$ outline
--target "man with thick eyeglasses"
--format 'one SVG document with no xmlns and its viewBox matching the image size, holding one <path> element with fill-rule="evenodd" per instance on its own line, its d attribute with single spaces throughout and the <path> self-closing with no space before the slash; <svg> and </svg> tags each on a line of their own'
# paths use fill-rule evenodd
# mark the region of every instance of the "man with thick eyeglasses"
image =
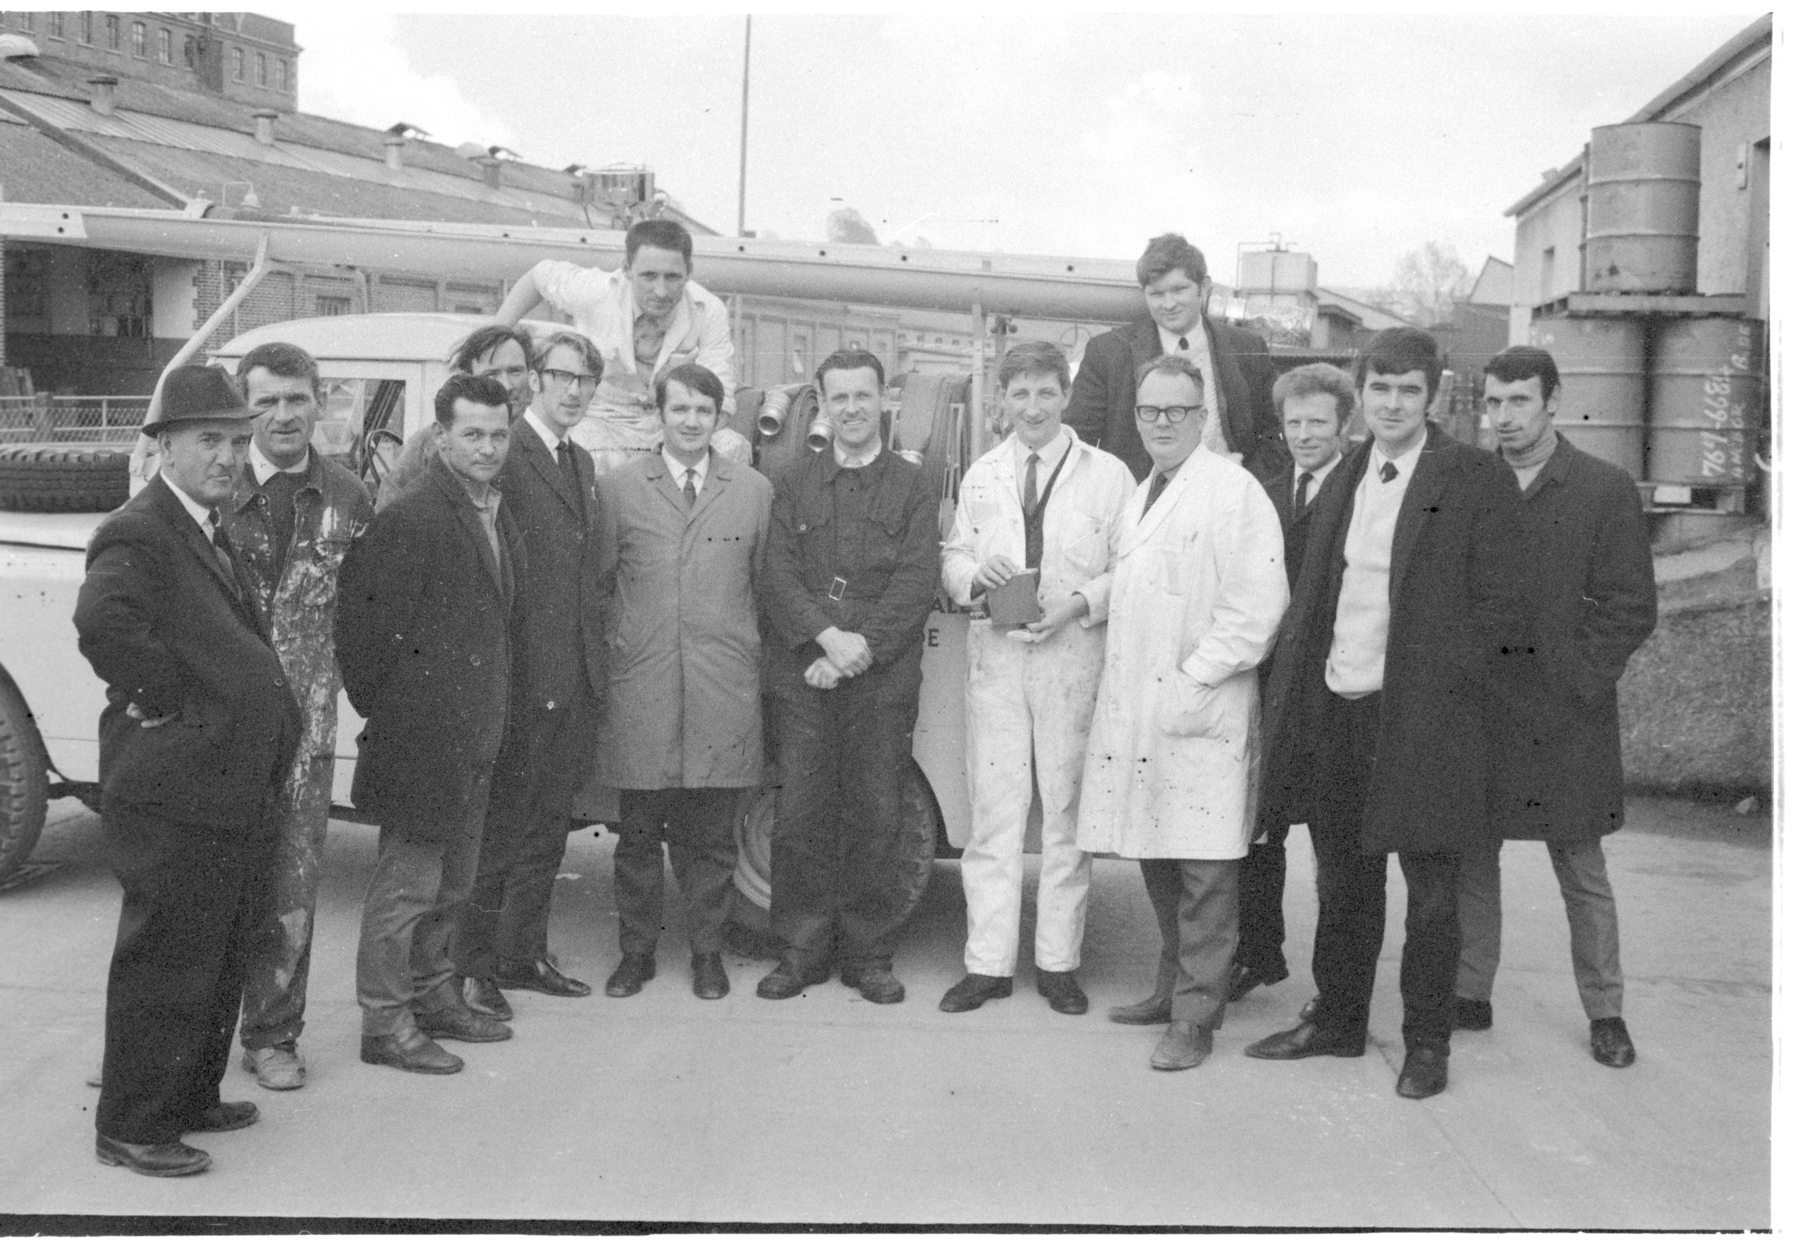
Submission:
<svg viewBox="0 0 1799 1247">
<path fill-rule="evenodd" d="M 1203 373 L 1189 359 L 1168 355 L 1144 369 L 1133 414 L 1153 470 L 1132 496 L 1112 578 L 1105 655 L 1082 780 L 1077 842 L 1080 849 L 1138 859 L 1163 940 L 1154 991 L 1146 1000 L 1110 1011 L 1113 1022 L 1168 1026 L 1149 1062 L 1157 1070 L 1184 1070 L 1204 1062 L 1223 1016 L 1237 937 L 1237 874 L 1251 835 L 1260 758 L 1257 667 L 1272 645 L 1288 597 L 1279 520 L 1262 487 L 1248 471 L 1204 446 L 1207 409 Z"/>
<path fill-rule="evenodd" d="M 539 345 L 531 375 L 532 406 L 513 423 L 513 445 L 496 480 L 524 545 L 525 558 L 517 576 L 521 623 L 515 646 L 506 736 L 495 766 L 475 883 L 459 930 L 456 958 L 464 1002 L 473 1010 L 505 1021 L 513 1015 L 501 988 L 537 991 L 552 996 L 586 996 L 588 985 L 559 971 L 547 948 L 553 882 L 564 855 L 574 795 L 591 766 L 605 676 L 598 533 L 605 503 L 596 491 L 592 459 L 571 437 L 604 373 L 598 350 L 583 336 L 568 330 L 551 335 Z"/>
</svg>

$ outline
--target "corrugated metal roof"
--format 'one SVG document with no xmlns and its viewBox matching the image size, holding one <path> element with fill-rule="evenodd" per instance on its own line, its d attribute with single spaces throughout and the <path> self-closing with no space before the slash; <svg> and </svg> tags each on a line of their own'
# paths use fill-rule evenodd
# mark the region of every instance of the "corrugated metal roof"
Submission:
<svg viewBox="0 0 1799 1247">
<path fill-rule="evenodd" d="M 9 201 L 27 203 L 100 205 L 137 208 L 167 208 L 164 200 L 114 174 L 24 124 L 0 124 L 0 182 Z"/>
</svg>

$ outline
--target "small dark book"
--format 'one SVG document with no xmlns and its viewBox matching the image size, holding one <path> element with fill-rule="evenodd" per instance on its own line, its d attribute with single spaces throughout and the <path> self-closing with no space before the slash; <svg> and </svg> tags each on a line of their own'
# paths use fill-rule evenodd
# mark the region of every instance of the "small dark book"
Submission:
<svg viewBox="0 0 1799 1247">
<path fill-rule="evenodd" d="M 1013 629 L 1042 619 L 1043 611 L 1038 600 L 1038 569 L 1026 569 L 995 588 L 988 590 L 986 595 L 990 616 L 995 627 L 1003 629 Z"/>
</svg>

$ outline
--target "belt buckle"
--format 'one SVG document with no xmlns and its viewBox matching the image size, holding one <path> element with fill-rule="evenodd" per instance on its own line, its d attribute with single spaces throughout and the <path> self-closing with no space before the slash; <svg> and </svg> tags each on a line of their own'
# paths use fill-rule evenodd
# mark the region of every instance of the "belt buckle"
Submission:
<svg viewBox="0 0 1799 1247">
<path fill-rule="evenodd" d="M 833 579 L 828 595 L 831 601 L 841 601 L 847 589 L 847 580 L 839 575 Z"/>
</svg>

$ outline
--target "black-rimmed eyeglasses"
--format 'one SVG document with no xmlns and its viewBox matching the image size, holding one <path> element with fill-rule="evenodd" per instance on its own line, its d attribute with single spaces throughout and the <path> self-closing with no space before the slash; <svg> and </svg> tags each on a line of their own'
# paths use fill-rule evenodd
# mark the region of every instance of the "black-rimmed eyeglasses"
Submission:
<svg viewBox="0 0 1799 1247">
<path fill-rule="evenodd" d="M 1166 417 L 1170 425 L 1177 425 L 1183 422 L 1193 413 L 1203 414 L 1206 410 L 1204 404 L 1196 405 L 1180 405 L 1161 407 L 1144 405 L 1134 408 L 1136 419 L 1140 422 L 1153 425 L 1159 417 Z"/>
</svg>

